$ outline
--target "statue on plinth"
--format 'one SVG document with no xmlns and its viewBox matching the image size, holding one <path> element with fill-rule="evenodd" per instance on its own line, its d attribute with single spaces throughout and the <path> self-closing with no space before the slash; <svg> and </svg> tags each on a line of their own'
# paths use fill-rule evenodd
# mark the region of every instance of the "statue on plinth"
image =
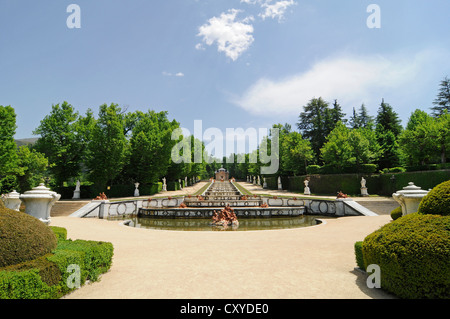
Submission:
<svg viewBox="0 0 450 319">
<path fill-rule="evenodd" d="M 162 180 L 163 182 L 162 191 L 165 192 L 167 191 L 166 177 L 165 179 L 165 176 Z"/>
<path fill-rule="evenodd" d="M 140 183 L 136 183 L 134 184 L 135 186 L 135 190 L 134 195 L 135 197 L 139 197 L 140 195 L 138 187 L 139 187 Z"/>
<path fill-rule="evenodd" d="M 304 191 L 304 195 L 311 195 L 311 192 L 309 186 L 309 180 L 306 179 L 304 182 L 305 186 Z"/>
<path fill-rule="evenodd" d="M 363 176 L 361 182 L 361 195 L 367 197 L 365 196 L 369 196 L 367 187 L 366 186 L 366 181 Z"/>
<path fill-rule="evenodd" d="M 74 192 L 73 199 L 80 199 L 80 187 L 81 185 L 79 179 L 76 183 L 76 187 Z"/>
<path fill-rule="evenodd" d="M 282 186 L 281 177 L 278 177 L 278 190 L 282 190 Z"/>
</svg>

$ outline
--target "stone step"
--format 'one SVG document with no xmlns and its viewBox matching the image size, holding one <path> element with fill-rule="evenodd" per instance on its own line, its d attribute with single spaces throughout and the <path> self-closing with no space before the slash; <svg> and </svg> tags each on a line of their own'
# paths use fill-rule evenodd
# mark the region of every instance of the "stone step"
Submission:
<svg viewBox="0 0 450 319">
<path fill-rule="evenodd" d="M 359 203 L 359 204 L 372 211 L 379 215 L 388 215 L 392 212 L 391 211 L 400 206 L 396 201 L 384 200 L 379 201 L 375 200 L 370 200 L 368 201 L 355 201 Z"/>
<path fill-rule="evenodd" d="M 70 215 L 84 206 L 89 203 L 91 202 L 89 201 L 59 201 L 55 203 L 55 204 L 52 208 L 50 215 L 53 217 L 69 216 Z"/>
</svg>

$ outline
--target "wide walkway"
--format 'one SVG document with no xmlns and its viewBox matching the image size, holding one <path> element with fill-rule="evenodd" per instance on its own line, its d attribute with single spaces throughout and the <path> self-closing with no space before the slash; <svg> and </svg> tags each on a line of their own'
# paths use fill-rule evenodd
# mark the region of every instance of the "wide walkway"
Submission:
<svg viewBox="0 0 450 319">
<path fill-rule="evenodd" d="M 324 224 L 307 228 L 283 230 L 240 232 L 203 232 L 161 231 L 126 227 L 115 221 L 61 217 L 52 218 L 52 225 L 67 228 L 69 238 L 112 242 L 114 246 L 113 264 L 109 272 L 101 276 L 101 281 L 84 286 L 64 298 L 71 299 L 149 298 L 154 299 L 171 298 L 194 299 L 200 298 L 211 299 L 291 299 L 392 298 L 392 296 L 378 289 L 367 289 L 364 275 L 355 269 L 354 243 L 390 221 L 390 216 L 383 215 L 374 217 L 348 217 L 337 219 L 324 219 Z"/>
</svg>

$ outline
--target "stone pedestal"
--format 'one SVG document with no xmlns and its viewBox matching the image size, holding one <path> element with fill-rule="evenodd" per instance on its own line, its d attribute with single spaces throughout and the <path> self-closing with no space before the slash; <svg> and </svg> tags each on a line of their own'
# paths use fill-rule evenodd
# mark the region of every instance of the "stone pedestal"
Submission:
<svg viewBox="0 0 450 319">
<path fill-rule="evenodd" d="M 311 192 L 309 187 L 305 187 L 304 190 L 304 195 L 311 195 Z"/>
<path fill-rule="evenodd" d="M 2 199 L 4 202 L 5 207 L 17 211 L 19 211 L 21 203 L 21 201 L 19 197 L 21 195 L 14 190 L 12 190 L 14 191 L 8 194 L 3 198 Z"/>
<path fill-rule="evenodd" d="M 369 196 L 367 187 L 362 187 L 361 190 L 361 196 L 365 197 Z"/>
<path fill-rule="evenodd" d="M 305 180 L 304 182 L 305 186 L 304 191 L 304 195 L 311 195 L 311 192 L 309 186 L 309 180 Z"/>
<path fill-rule="evenodd" d="M 423 197 L 425 197 L 428 193 L 428 191 L 423 190 L 419 187 L 414 185 L 411 181 L 408 186 L 403 188 L 403 190 L 397 192 L 392 195 L 394 199 L 400 204 L 402 208 L 402 212 L 403 216 L 409 214 L 417 212 L 421 201 Z"/>
<path fill-rule="evenodd" d="M 73 199 L 80 199 L 81 198 L 80 191 L 75 190 L 74 192 Z"/>
<path fill-rule="evenodd" d="M 73 197 L 73 199 L 80 199 L 80 181 L 77 181 L 76 186 Z"/>
<path fill-rule="evenodd" d="M 19 196 L 20 200 L 25 204 L 26 208 L 25 213 L 26 213 L 40 220 L 49 226 L 50 222 L 50 215 L 51 209 L 57 200 L 58 201 L 60 199 L 61 195 L 46 188 L 44 184 L 39 184 L 41 185 L 30 190 Z"/>
<path fill-rule="evenodd" d="M 139 183 L 135 183 L 135 188 L 134 195 L 135 197 L 139 197 L 140 195 L 139 190 L 138 188 L 140 184 Z"/>
</svg>

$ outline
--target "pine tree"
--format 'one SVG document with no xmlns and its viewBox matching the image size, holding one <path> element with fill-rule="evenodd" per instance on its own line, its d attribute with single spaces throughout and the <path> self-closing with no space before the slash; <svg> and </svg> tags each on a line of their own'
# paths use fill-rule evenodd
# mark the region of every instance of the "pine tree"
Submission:
<svg viewBox="0 0 450 319">
<path fill-rule="evenodd" d="M 373 117 L 369 115 L 367 108 L 366 108 L 364 103 L 363 103 L 360 108 L 358 116 L 359 117 L 359 121 L 360 127 L 371 129 L 373 128 L 374 121 Z"/>
<path fill-rule="evenodd" d="M 347 120 L 345 118 L 346 114 L 342 111 L 342 108 L 336 99 L 333 104 L 332 113 L 331 111 L 332 119 L 335 126 L 340 120 L 343 124 L 346 124 Z M 334 127 L 333 128 L 334 130 Z"/>
<path fill-rule="evenodd" d="M 304 111 L 300 114 L 297 126 L 302 136 L 310 141 L 317 160 L 320 161 L 320 150 L 326 141 L 326 137 L 328 134 L 330 119 L 330 113 L 328 107 L 328 103 L 326 102 L 321 98 L 314 98 L 304 107 Z"/>
<path fill-rule="evenodd" d="M 439 92 L 436 99 L 433 103 L 435 106 L 431 108 L 433 111 L 433 116 L 438 117 L 446 112 L 450 113 L 450 78 L 446 77 L 441 81 L 440 88 Z"/>
<path fill-rule="evenodd" d="M 357 113 L 355 108 L 353 108 L 353 113 L 351 117 L 350 118 L 349 124 L 352 129 L 356 129 L 360 127 L 361 126 L 360 123 L 359 117 Z"/>
<path fill-rule="evenodd" d="M 402 131 L 401 121 L 399 119 L 397 114 L 389 104 L 385 103 L 383 99 L 377 114 L 376 123 L 376 133 L 379 144 L 381 147 L 381 156 L 378 163 L 380 169 L 394 167 L 399 165 L 399 153 L 397 139 Z"/>
<path fill-rule="evenodd" d="M 390 131 L 396 136 L 400 134 L 402 130 L 401 121 L 398 117 L 398 115 L 388 103 L 385 103 L 383 99 L 378 112 L 376 120 L 377 130 Z"/>
</svg>

